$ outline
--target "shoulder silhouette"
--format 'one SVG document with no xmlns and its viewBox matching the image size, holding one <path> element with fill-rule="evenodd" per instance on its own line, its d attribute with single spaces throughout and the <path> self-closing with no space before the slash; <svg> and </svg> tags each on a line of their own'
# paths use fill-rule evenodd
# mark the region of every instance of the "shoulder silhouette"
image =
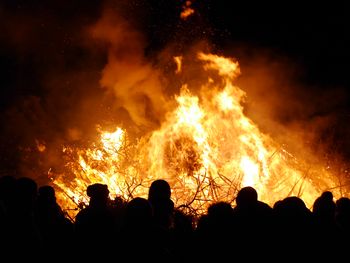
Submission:
<svg viewBox="0 0 350 263">
<path fill-rule="evenodd" d="M 153 213 L 154 221 L 158 226 L 163 228 L 168 229 L 172 226 L 174 207 L 174 203 L 171 199 L 171 190 L 170 186 L 167 181 L 160 179 L 152 182 L 151 186 L 150 186 L 148 195 L 148 199 L 152 207 Z"/>
<path fill-rule="evenodd" d="M 37 210 L 37 215 L 39 228 L 43 239 L 44 247 L 46 253 L 57 253 L 57 251 L 68 249 L 73 245 L 73 223 L 66 217 L 61 208 L 56 201 L 56 197 L 54 188 L 50 186 L 46 185 L 42 186 L 38 189 Z"/>
<path fill-rule="evenodd" d="M 110 248 L 112 238 L 114 238 L 115 228 L 114 214 L 109 204 L 109 191 L 107 185 L 97 183 L 88 186 L 86 192 L 90 199 L 89 201 L 89 205 L 78 213 L 75 220 L 75 225 L 78 241 L 82 247 L 91 249 L 97 252 Z"/>
</svg>

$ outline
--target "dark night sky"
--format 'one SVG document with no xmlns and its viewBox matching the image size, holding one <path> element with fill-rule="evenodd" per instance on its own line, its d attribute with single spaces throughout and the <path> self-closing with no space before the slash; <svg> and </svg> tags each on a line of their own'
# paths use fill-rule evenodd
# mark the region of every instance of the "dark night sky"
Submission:
<svg viewBox="0 0 350 263">
<path fill-rule="evenodd" d="M 256 46 L 261 46 L 278 50 L 286 53 L 305 66 L 310 80 L 325 84 L 349 84 L 347 76 L 348 68 L 347 63 L 350 54 L 349 49 L 349 15 L 348 17 L 349 6 L 344 5 L 346 1 L 318 1 L 317 3 L 312 1 L 300 1 L 280 1 L 276 2 L 268 1 L 242 1 L 234 7 L 226 9 L 222 3 L 226 1 L 218 1 L 210 14 L 210 20 L 214 21 L 215 26 L 221 29 L 226 28 L 230 33 L 232 39 L 244 41 L 251 43 Z"/>
<path fill-rule="evenodd" d="M 82 1 L 54 0 L 50 1 L 38 0 L 5 0 L 0 2 L 0 83 L 1 87 L 0 108 L 3 129 L 10 122 L 16 123 L 16 120 L 9 120 L 6 112 L 24 98 L 32 96 L 44 98 L 51 93 L 47 86 L 47 75 L 52 80 L 54 75 L 60 81 L 67 96 L 78 96 L 79 89 L 69 88 L 70 77 L 67 72 L 81 72 L 91 76 L 100 74 L 107 61 L 106 51 L 99 47 L 93 48 L 94 43 L 87 43 L 82 32 L 100 18 L 104 6 L 121 11 L 127 21 L 144 34 L 147 44 L 144 52 L 150 56 L 166 47 L 168 43 L 177 42 L 183 45 L 202 38 L 209 40 L 218 52 L 239 46 L 254 50 L 265 50 L 286 57 L 300 66 L 303 70 L 299 81 L 313 88 L 316 95 L 317 89 L 328 90 L 341 87 L 346 97 L 333 105 L 339 113 L 349 119 L 348 76 L 350 54 L 349 47 L 349 5 L 344 1 L 289 1 L 248 1 L 198 0 L 192 1 L 196 12 L 195 16 L 187 21 L 179 21 L 182 0 L 142 0 L 120 1 L 116 0 L 100 1 L 96 0 Z"/>
<path fill-rule="evenodd" d="M 300 1 L 250 1 L 196 0 L 193 5 L 201 17 L 202 25 L 191 25 L 194 35 L 211 39 L 219 48 L 229 44 L 240 43 L 257 48 L 266 48 L 286 54 L 305 67 L 306 80 L 326 86 L 338 85 L 349 86 L 349 81 L 347 76 L 349 56 L 349 27 L 348 6 L 345 1 L 320 2 Z M 75 33 L 98 18 L 101 10 L 101 1 L 15 1 L 2 1 L 0 8 L 2 16 L 0 53 L 1 85 L 1 109 L 7 108 L 19 95 L 40 94 L 41 76 L 44 72 L 51 69 L 59 60 L 69 67 L 80 67 L 79 63 L 74 62 L 75 58 L 90 60 L 93 55 L 87 53 L 81 45 L 73 42 L 78 40 Z M 129 1 L 130 19 L 136 19 L 149 39 L 151 49 L 160 49 L 173 39 L 179 29 L 178 13 L 181 5 L 179 0 L 165 1 L 139 1 Z M 114 1 L 117 6 L 120 1 Z"/>
</svg>

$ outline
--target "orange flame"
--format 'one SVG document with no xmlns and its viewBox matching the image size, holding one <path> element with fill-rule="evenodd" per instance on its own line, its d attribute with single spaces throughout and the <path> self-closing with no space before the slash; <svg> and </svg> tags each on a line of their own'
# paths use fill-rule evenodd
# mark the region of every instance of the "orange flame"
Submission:
<svg viewBox="0 0 350 263">
<path fill-rule="evenodd" d="M 192 8 L 191 7 L 192 2 L 190 1 L 186 1 L 182 7 L 182 11 L 180 15 L 180 18 L 184 20 L 187 19 L 187 18 L 195 13 L 195 10 Z"/>
<path fill-rule="evenodd" d="M 309 166 L 296 158 L 275 142 L 267 135 L 262 133 L 252 121 L 243 114 L 242 100 L 246 97 L 245 92 L 233 84 L 233 80 L 240 74 L 239 64 L 231 59 L 211 54 L 198 53 L 197 58 L 205 71 L 215 72 L 220 78 L 209 78 L 202 87 L 199 95 L 192 94 L 187 84 L 182 86 L 180 94 L 176 98 L 177 107 L 169 113 L 159 129 L 144 137 L 136 143 L 130 143 L 125 130 L 118 128 L 113 132 L 100 132 L 100 141 L 85 149 L 67 147 L 63 150 L 69 159 L 66 164 L 67 172 L 60 175 L 51 176 L 58 193 L 60 204 L 66 209 L 80 202 L 87 202 L 86 187 L 90 184 L 100 182 L 108 185 L 112 196 L 119 195 L 127 199 L 137 196 L 147 197 L 148 188 L 153 180 L 160 178 L 167 179 L 172 188 L 172 197 L 178 207 L 182 205 L 198 213 L 203 213 L 212 201 L 233 201 L 239 189 L 244 186 L 252 186 L 257 189 L 260 199 L 271 204 L 290 195 L 301 196 L 308 206 L 311 206 L 316 197 L 323 191 L 336 186 L 334 176 L 319 164 Z M 176 57 L 177 71 L 181 71 L 182 57 Z"/>
<path fill-rule="evenodd" d="M 174 60 L 176 64 L 176 68 L 175 73 L 177 74 L 181 72 L 182 70 L 182 56 L 176 56 L 175 55 Z"/>
<path fill-rule="evenodd" d="M 44 143 L 39 141 L 40 140 L 35 140 L 37 149 L 39 152 L 44 152 L 46 149 L 46 147 Z"/>
</svg>

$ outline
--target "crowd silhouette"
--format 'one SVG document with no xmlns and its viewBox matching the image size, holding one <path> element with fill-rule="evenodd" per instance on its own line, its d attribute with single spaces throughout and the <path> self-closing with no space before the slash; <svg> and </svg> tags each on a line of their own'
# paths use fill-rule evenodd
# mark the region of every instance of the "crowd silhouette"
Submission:
<svg viewBox="0 0 350 263">
<path fill-rule="evenodd" d="M 47 185 L 39 187 L 35 181 L 29 178 L 15 178 L 11 176 L 2 176 L 0 180 L 0 225 L 1 251 L 10 253 L 12 257 L 20 256 L 35 257 L 48 253 L 62 259 L 69 253 L 76 252 L 80 259 L 88 259 L 93 256 L 106 257 L 126 257 L 132 260 L 160 260 L 168 262 L 195 260 L 238 258 L 246 257 L 272 260 L 280 252 L 289 259 L 312 259 L 328 257 L 339 258 L 346 256 L 349 243 L 350 225 L 350 198 L 344 197 L 335 200 L 331 191 L 325 191 L 316 199 L 312 208 L 308 209 L 301 197 L 289 196 L 276 202 L 272 207 L 259 200 L 257 191 L 252 187 L 242 187 L 235 198 L 235 204 L 221 202 L 211 203 L 205 214 L 197 218 L 176 207 L 171 198 L 171 189 L 167 181 L 159 179 L 152 182 L 147 198 L 137 197 L 128 202 L 120 198 L 110 201 L 108 186 L 103 184 L 92 184 L 87 187 L 86 192 L 90 200 L 88 205 L 79 211 L 74 221 L 69 219 L 56 201 L 54 188 Z"/>
</svg>

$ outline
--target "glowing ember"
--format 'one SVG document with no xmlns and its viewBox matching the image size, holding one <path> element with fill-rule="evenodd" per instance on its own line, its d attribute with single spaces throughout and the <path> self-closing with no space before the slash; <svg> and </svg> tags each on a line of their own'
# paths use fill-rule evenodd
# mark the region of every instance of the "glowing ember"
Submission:
<svg viewBox="0 0 350 263">
<path fill-rule="evenodd" d="M 182 68 L 182 56 L 176 56 L 175 55 L 174 60 L 176 64 L 176 68 L 177 66 L 175 73 L 177 74 L 181 72 Z"/>
<path fill-rule="evenodd" d="M 46 149 L 46 147 L 44 143 L 37 141 L 39 140 L 34 140 L 36 141 L 37 150 L 40 152 L 44 152 Z"/>
<path fill-rule="evenodd" d="M 334 177 L 319 165 L 311 167 L 299 161 L 277 144 L 268 136 L 261 133 L 256 125 L 244 115 L 241 103 L 245 96 L 245 92 L 233 85 L 233 79 L 240 74 L 238 63 L 231 59 L 211 54 L 199 53 L 197 59 L 208 74 L 202 78 L 207 82 L 201 87 L 199 95 L 194 95 L 187 84 L 182 86 L 180 94 L 176 98 L 177 106 L 167 116 L 160 128 L 135 143 L 129 141 L 125 130 L 118 128 L 113 132 L 100 132 L 100 140 L 86 148 L 64 147 L 64 153 L 67 159 L 65 172 L 61 174 L 50 174 L 57 190 L 60 203 L 65 209 L 74 207 L 81 202 L 88 202 L 85 192 L 88 185 L 96 182 L 108 184 L 112 197 L 118 195 L 128 199 L 138 196 L 146 197 L 151 181 L 160 178 L 167 179 L 173 190 L 172 197 L 178 207 L 182 205 L 197 213 L 203 213 L 212 201 L 233 201 L 239 189 L 244 186 L 252 186 L 257 189 L 260 199 L 271 204 L 290 195 L 300 196 L 310 206 L 321 192 L 336 186 Z M 181 72 L 182 57 L 176 57 L 177 73 Z M 216 78 L 207 77 L 215 73 Z"/>
<path fill-rule="evenodd" d="M 190 1 L 186 1 L 182 7 L 182 11 L 180 15 L 180 18 L 184 20 L 188 18 L 190 16 L 195 12 L 193 8 L 191 8 L 191 6 L 192 2 Z"/>
</svg>

